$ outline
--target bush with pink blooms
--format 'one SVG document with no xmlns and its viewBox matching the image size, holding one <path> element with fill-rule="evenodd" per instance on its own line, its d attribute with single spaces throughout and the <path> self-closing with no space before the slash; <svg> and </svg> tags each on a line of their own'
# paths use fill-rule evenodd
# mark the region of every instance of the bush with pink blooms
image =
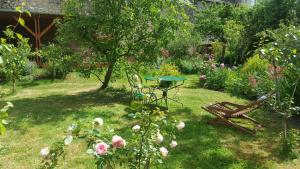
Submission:
<svg viewBox="0 0 300 169">
<path fill-rule="evenodd" d="M 98 118 L 94 119 L 92 128 L 84 130 L 81 125 L 72 124 L 67 131 L 67 136 L 64 141 L 63 147 L 71 143 L 73 138 L 85 138 L 87 143 L 87 149 L 86 153 L 94 157 L 95 163 L 98 169 L 107 168 L 135 168 L 139 169 L 143 168 L 147 169 L 162 165 L 164 159 L 168 157 L 172 153 L 172 149 L 176 148 L 181 143 L 177 143 L 175 134 L 182 131 L 185 126 L 184 122 L 168 118 L 164 112 L 159 110 L 160 109 L 150 110 L 146 109 L 129 115 L 134 119 L 136 124 L 130 127 L 131 134 L 124 135 L 122 131 L 118 133 L 107 125 L 102 118 Z M 44 169 L 49 164 L 57 164 L 57 155 L 52 163 L 52 157 L 51 153 L 56 153 L 50 148 L 46 147 L 40 151 L 43 158 Z"/>
</svg>

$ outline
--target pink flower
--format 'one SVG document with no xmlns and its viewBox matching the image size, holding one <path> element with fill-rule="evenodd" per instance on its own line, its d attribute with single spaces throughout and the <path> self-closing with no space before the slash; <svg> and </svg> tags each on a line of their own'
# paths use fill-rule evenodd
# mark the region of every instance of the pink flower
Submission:
<svg viewBox="0 0 300 169">
<path fill-rule="evenodd" d="M 175 148 L 177 146 L 177 142 L 173 140 L 172 140 L 170 144 L 171 149 L 172 148 Z"/>
<path fill-rule="evenodd" d="M 108 151 L 109 145 L 105 144 L 107 143 L 102 142 L 100 143 L 99 143 L 95 145 L 96 154 L 101 155 L 106 155 Z"/>
<path fill-rule="evenodd" d="M 125 147 L 126 143 L 126 141 L 121 137 L 117 135 L 115 135 L 114 137 L 113 135 L 112 142 L 113 147 L 118 148 L 120 148 Z"/>
<path fill-rule="evenodd" d="M 221 63 L 220 66 L 221 68 L 225 68 L 225 64 L 223 63 Z"/>
<path fill-rule="evenodd" d="M 202 81 L 206 80 L 206 75 L 200 75 L 200 80 Z"/>
<path fill-rule="evenodd" d="M 168 155 L 168 151 L 165 147 L 161 147 L 160 150 L 161 155 L 164 157 L 166 157 Z"/>
</svg>

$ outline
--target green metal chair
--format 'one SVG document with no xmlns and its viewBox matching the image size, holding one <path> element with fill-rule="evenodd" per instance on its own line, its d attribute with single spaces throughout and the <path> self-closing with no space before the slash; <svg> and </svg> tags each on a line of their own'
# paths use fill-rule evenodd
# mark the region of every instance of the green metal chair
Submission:
<svg viewBox="0 0 300 169">
<path fill-rule="evenodd" d="M 132 98 L 134 101 L 138 101 L 142 103 L 143 104 L 150 104 L 155 103 L 157 106 L 157 97 L 153 90 L 156 88 L 150 87 L 145 87 L 143 84 L 143 80 L 139 74 L 134 70 L 126 70 L 126 75 L 131 88 Z M 144 91 L 147 89 L 148 89 L 148 91 Z"/>
</svg>

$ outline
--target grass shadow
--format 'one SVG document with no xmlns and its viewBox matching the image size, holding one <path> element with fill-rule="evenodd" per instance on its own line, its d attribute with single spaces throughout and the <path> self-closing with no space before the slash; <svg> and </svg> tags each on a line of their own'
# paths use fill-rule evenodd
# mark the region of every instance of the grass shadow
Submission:
<svg viewBox="0 0 300 169">
<path fill-rule="evenodd" d="M 38 125 L 47 123 L 51 123 L 55 124 L 59 121 L 64 121 L 67 117 L 72 115 L 76 119 L 84 118 L 89 116 L 89 111 L 83 110 L 86 108 L 96 108 L 101 106 L 112 107 L 116 104 L 128 105 L 130 104 L 129 100 L 130 94 L 122 90 L 108 89 L 104 91 L 93 90 L 95 91 L 82 92 L 77 94 L 71 95 L 53 95 L 44 97 L 30 98 L 18 99 L 13 101 L 14 107 L 10 111 L 10 120 L 13 121 L 13 127 L 16 129 L 23 129 L 19 124 L 25 122 L 31 125 Z M 0 106 L 4 104 L 4 102 L 0 102 Z M 108 113 L 100 115 L 105 116 L 110 113 Z"/>
</svg>

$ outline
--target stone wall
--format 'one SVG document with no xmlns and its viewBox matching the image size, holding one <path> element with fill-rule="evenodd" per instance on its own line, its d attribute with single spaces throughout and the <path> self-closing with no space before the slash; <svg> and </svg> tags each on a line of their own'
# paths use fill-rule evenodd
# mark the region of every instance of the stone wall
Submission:
<svg viewBox="0 0 300 169">
<path fill-rule="evenodd" d="M 12 9 L 12 11 L 15 7 L 16 6 L 20 5 L 23 1 L 26 1 L 26 4 L 25 8 L 31 12 L 34 13 L 38 13 L 57 14 L 61 14 L 61 1 L 63 0 L 0 0 L 0 9 Z"/>
</svg>

